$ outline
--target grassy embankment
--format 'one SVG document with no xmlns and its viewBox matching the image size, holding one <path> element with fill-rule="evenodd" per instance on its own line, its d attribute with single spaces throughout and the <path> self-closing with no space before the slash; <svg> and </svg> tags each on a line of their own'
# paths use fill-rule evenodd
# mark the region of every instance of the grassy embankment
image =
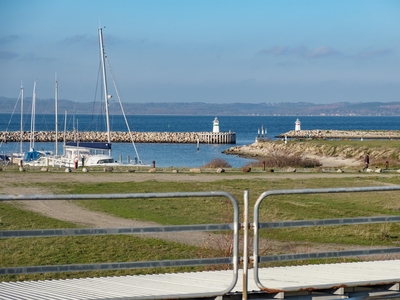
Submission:
<svg viewBox="0 0 400 300">
<path fill-rule="evenodd" d="M 292 158 L 301 156 L 312 155 L 330 157 L 336 157 L 349 158 L 359 160 L 361 165 L 366 152 L 370 154 L 371 166 L 385 168 L 388 161 L 390 168 L 400 168 L 400 140 L 321 140 L 303 139 L 301 140 L 289 140 L 286 145 L 283 141 L 265 141 L 253 144 L 250 149 L 243 152 L 233 153 L 255 158 L 266 161 L 268 167 L 275 167 L 277 158 L 280 165 L 289 166 Z M 271 165 L 268 165 L 269 161 Z M 295 167 L 298 165 L 292 165 Z"/>
<path fill-rule="evenodd" d="M 85 237 L 0 239 L 1 267 L 29 265 L 46 265 L 80 263 L 135 261 L 226 256 L 229 250 L 207 245 L 196 247 L 154 239 L 144 239 L 137 236 L 112 236 L 102 237 Z M 244 173 L 242 179 L 230 179 L 229 175 L 221 174 L 221 179 L 211 182 L 161 182 L 157 181 L 108 183 L 74 183 L 62 182 L 55 184 L 42 183 L 38 184 L 16 182 L 14 186 L 42 188 L 58 193 L 67 194 L 152 192 L 195 191 L 221 190 L 232 193 L 242 206 L 243 192 L 247 188 L 250 192 L 250 210 L 259 194 L 267 190 L 336 187 L 371 186 L 393 184 L 400 185 L 400 177 L 396 176 L 365 174 L 363 176 L 326 178 L 308 178 L 302 175 L 297 179 L 288 179 L 283 176 L 268 180 L 262 178 L 249 180 Z M 396 192 L 381 192 L 379 193 L 358 193 L 346 194 L 274 196 L 262 203 L 260 213 L 261 221 L 293 220 L 382 215 L 400 215 L 400 206 Z M 218 198 L 196 198 L 194 199 L 154 199 L 81 201 L 77 203 L 92 210 L 104 211 L 120 217 L 156 222 L 160 224 L 202 224 L 232 222 L 231 205 L 229 201 Z M 377 224 L 368 226 L 364 225 L 306 228 L 261 230 L 261 237 L 286 242 L 296 241 L 306 247 L 314 243 L 332 243 L 348 245 L 379 246 L 393 246 L 400 242 L 398 234 L 400 228 L 399 224 Z M 22 210 L 14 205 L 0 203 L 0 230 L 47 228 L 71 228 L 79 226 Z M 44 274 L 24 276 L 0 276 L 1 281 L 98 276 L 111 276 L 152 272 L 192 271 L 200 269 L 187 267 L 159 270 L 150 269 L 76 273 Z M 275 250 L 271 253 L 270 248 L 262 249 L 263 254 L 291 253 L 288 249 Z M 210 237 L 209 243 L 222 245 L 226 242 Z"/>
</svg>

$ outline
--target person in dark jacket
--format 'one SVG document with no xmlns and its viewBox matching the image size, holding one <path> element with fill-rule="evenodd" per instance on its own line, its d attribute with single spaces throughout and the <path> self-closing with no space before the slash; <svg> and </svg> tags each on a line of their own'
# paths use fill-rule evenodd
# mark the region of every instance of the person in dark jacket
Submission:
<svg viewBox="0 0 400 300">
<path fill-rule="evenodd" d="M 369 165 L 369 153 L 367 153 L 364 159 L 364 163 L 365 165 L 364 170 L 368 169 Z"/>
</svg>

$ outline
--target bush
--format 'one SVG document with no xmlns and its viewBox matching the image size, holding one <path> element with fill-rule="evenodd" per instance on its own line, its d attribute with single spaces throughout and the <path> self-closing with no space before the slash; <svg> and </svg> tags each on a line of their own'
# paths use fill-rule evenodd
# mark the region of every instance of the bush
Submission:
<svg viewBox="0 0 400 300">
<path fill-rule="evenodd" d="M 322 166 L 321 162 L 316 159 L 308 158 L 300 155 L 278 152 L 272 152 L 268 156 L 258 160 L 258 161 L 247 164 L 246 166 L 253 167 L 262 167 L 265 161 L 265 167 L 271 167 L 280 168 L 289 167 L 312 168 Z"/>
<path fill-rule="evenodd" d="M 201 167 L 206 168 L 231 168 L 231 165 L 226 161 L 222 159 L 219 158 L 215 158 L 217 159 L 214 159 L 203 166 Z"/>
</svg>

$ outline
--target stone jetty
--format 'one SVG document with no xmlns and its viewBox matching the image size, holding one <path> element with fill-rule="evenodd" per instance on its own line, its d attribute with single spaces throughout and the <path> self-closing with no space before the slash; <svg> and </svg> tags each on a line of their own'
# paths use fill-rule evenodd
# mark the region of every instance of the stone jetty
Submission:
<svg viewBox="0 0 400 300">
<path fill-rule="evenodd" d="M 204 144 L 236 144 L 236 133 L 230 131 L 228 132 L 131 132 L 131 136 L 128 132 L 110 132 L 111 142 L 123 143 L 127 142 L 144 143 L 196 143 L 198 142 Z M 107 132 L 77 132 L 71 131 L 65 133 L 65 140 L 68 141 L 95 142 L 107 142 Z M 35 133 L 35 142 L 55 142 L 55 131 L 39 131 Z M 7 142 L 21 142 L 21 133 L 19 132 L 0 132 L 0 141 Z M 22 134 L 22 141 L 29 142 L 31 134 L 28 130 Z M 58 141 L 60 142 L 64 141 L 64 132 L 58 132 Z"/>
<path fill-rule="evenodd" d="M 276 138 L 285 138 L 285 137 L 293 139 L 308 139 L 306 138 L 315 139 L 400 139 L 400 130 L 351 130 L 327 130 L 318 129 L 314 130 L 293 130 L 276 136 Z"/>
</svg>

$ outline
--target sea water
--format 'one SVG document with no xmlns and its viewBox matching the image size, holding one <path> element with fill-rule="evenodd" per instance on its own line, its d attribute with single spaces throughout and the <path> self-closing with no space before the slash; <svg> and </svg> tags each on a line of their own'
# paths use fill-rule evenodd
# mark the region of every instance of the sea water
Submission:
<svg viewBox="0 0 400 300">
<path fill-rule="evenodd" d="M 296 118 L 301 121 L 301 129 L 310 130 L 316 129 L 327 130 L 400 130 L 400 117 L 392 116 L 369 117 L 351 116 L 218 116 L 221 132 L 231 131 L 236 133 L 237 144 L 211 145 L 201 143 L 198 149 L 196 144 L 146 143 L 135 143 L 140 159 L 148 164 L 154 163 L 159 167 L 200 167 L 216 158 L 224 159 L 233 167 L 242 167 L 252 160 L 230 155 L 226 155 L 221 152 L 230 147 L 250 144 L 254 142 L 262 127 L 266 130 L 264 138 L 275 139 L 279 135 L 294 129 Z M 199 132 L 212 131 L 215 116 L 135 115 L 131 115 L 126 117 L 131 131 L 148 132 Z M 58 119 L 59 136 L 63 135 L 64 126 L 68 132 L 75 128 L 79 131 L 106 131 L 104 115 L 84 115 L 68 116 L 66 120 L 64 115 L 60 115 Z M 126 162 L 129 156 L 131 161 L 137 156 L 131 143 L 112 143 L 114 159 Z M 0 131 L 20 131 L 20 114 L 0 114 Z M 55 131 L 55 115 L 36 114 L 35 131 Z M 110 126 L 112 131 L 128 131 L 123 116 L 115 115 L 110 117 Z M 20 143 L 1 143 L 0 154 L 19 152 Z M 55 143 L 35 143 L 35 148 L 38 149 L 55 151 Z M 23 122 L 24 131 L 30 131 L 30 117 L 26 115 Z M 23 143 L 23 151 L 29 151 L 29 143 Z M 62 154 L 62 143 L 58 143 L 58 152 Z"/>
</svg>

